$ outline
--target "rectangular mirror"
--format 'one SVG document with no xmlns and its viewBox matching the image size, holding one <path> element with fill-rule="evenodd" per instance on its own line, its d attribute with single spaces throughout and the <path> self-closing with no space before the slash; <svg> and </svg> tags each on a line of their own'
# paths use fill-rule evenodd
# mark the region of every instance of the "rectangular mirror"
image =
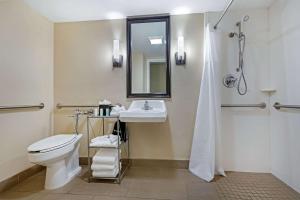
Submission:
<svg viewBox="0 0 300 200">
<path fill-rule="evenodd" d="M 171 96 L 170 69 L 169 59 L 170 45 L 170 20 L 169 16 L 146 16 L 148 17 L 130 18 L 127 19 L 127 49 L 128 59 L 127 72 L 127 97 L 137 98 L 141 97 L 154 98 L 168 98 Z"/>
</svg>

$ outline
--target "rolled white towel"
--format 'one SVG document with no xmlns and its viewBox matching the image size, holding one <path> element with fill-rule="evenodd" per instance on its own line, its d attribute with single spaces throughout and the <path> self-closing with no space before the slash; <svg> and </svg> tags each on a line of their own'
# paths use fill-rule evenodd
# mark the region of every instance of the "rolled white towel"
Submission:
<svg viewBox="0 0 300 200">
<path fill-rule="evenodd" d="M 94 163 L 91 165 L 91 169 L 94 171 L 104 171 L 115 170 L 113 169 L 117 168 L 117 162 L 113 164 L 100 164 Z"/>
<path fill-rule="evenodd" d="M 116 177 L 118 173 L 119 172 L 117 168 L 116 169 L 108 171 L 93 171 L 92 174 L 93 177 L 105 178 L 106 177 Z"/>
<path fill-rule="evenodd" d="M 112 169 L 110 170 L 94 170 L 92 171 L 92 175 L 95 177 L 116 177 L 119 172 L 121 170 L 122 168 L 121 164 L 120 166 L 120 170 L 117 165 Z"/>
</svg>

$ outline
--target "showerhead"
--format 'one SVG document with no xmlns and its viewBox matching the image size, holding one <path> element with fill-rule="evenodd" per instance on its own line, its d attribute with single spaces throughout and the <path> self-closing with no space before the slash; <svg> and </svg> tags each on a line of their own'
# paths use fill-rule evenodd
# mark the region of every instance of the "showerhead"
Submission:
<svg viewBox="0 0 300 200">
<path fill-rule="evenodd" d="M 242 23 L 246 22 L 251 18 L 247 15 L 246 15 L 242 17 L 241 21 L 237 22 L 236 24 L 237 26 L 241 26 L 242 24 Z"/>
<path fill-rule="evenodd" d="M 246 22 L 251 18 L 247 15 L 245 15 L 242 20 L 244 22 Z"/>
</svg>

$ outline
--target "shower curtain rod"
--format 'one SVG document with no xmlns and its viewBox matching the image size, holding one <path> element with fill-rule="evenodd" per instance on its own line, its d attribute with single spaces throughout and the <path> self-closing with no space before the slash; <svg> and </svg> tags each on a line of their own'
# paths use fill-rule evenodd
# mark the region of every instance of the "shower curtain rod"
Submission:
<svg viewBox="0 0 300 200">
<path fill-rule="evenodd" d="M 228 10 L 231 6 L 234 1 L 235 0 L 231 0 L 224 11 L 223 12 L 216 24 L 215 23 L 214 29 L 217 29 L 219 24 L 222 20 L 223 18 L 226 14 Z"/>
</svg>

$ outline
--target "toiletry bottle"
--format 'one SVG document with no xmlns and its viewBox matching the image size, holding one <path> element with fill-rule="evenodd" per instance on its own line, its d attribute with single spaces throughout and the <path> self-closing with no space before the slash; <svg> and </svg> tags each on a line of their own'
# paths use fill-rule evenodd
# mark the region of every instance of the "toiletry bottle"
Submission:
<svg viewBox="0 0 300 200">
<path fill-rule="evenodd" d="M 98 116 L 99 114 L 99 109 L 98 108 L 94 108 L 94 113 L 93 111 L 94 116 Z"/>
<path fill-rule="evenodd" d="M 110 116 L 110 113 L 109 108 L 106 108 L 106 112 L 105 110 L 106 114 L 106 116 Z"/>
</svg>

